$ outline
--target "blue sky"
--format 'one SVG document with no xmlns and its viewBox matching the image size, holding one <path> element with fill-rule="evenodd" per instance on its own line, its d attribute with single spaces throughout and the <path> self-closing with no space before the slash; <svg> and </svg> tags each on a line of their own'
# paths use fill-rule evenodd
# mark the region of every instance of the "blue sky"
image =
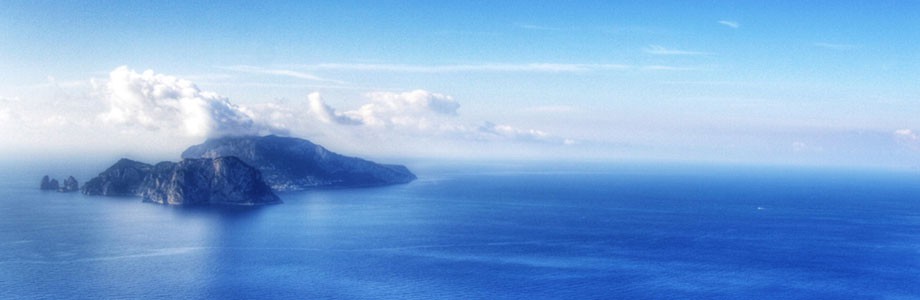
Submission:
<svg viewBox="0 0 920 300">
<path fill-rule="evenodd" d="M 211 3 L 17 1 L 5 1 L 0 8 L 0 132 L 7 136 L 3 146 L 10 153 L 67 147 L 90 151 L 115 148 L 122 153 L 170 155 L 208 136 L 243 131 L 284 133 L 309 138 L 346 153 L 414 157 L 550 158 L 619 160 L 644 159 L 917 167 L 920 141 L 919 101 L 920 1 L 789 1 L 785 2 L 719 1 L 578 1 L 574 2 L 458 1 L 452 3 L 395 1 L 313 3 L 298 1 Z M 185 98 L 134 98 L 130 88 L 141 85 L 186 86 L 179 81 L 193 83 L 197 92 Z M 187 101 L 204 106 L 170 110 Z"/>
</svg>

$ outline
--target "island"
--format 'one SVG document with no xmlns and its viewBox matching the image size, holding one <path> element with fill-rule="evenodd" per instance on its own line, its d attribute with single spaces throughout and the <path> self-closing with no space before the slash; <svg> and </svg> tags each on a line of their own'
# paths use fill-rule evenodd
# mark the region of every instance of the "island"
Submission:
<svg viewBox="0 0 920 300">
<path fill-rule="evenodd" d="M 143 202 L 171 205 L 211 205 L 252 206 L 282 203 L 274 191 L 294 191 L 315 188 L 330 188 L 363 187 L 409 183 L 417 177 L 404 166 L 383 164 L 335 153 L 304 139 L 270 135 L 266 136 L 244 136 L 210 139 L 201 144 L 190 147 L 182 153 L 182 160 L 178 162 L 163 161 L 154 165 L 123 158 L 95 177 L 85 183 L 81 190 L 83 194 L 103 196 L 130 196 L 141 197 Z M 57 185 L 55 180 L 44 177 L 41 187 Z M 71 177 L 64 184 L 69 187 L 77 183 Z"/>
</svg>

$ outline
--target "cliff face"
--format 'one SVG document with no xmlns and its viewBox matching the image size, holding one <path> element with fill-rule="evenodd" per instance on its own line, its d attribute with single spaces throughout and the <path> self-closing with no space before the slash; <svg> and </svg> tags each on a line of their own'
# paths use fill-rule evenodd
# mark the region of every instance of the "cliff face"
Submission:
<svg viewBox="0 0 920 300">
<path fill-rule="evenodd" d="M 111 167 L 86 183 L 83 188 L 83 193 L 89 195 L 116 196 L 141 196 L 145 202 L 173 205 L 203 205 L 207 204 L 224 205 L 255 205 L 280 203 L 281 201 L 264 182 L 258 170 L 233 157 L 222 157 L 214 159 L 187 159 L 180 162 L 161 162 L 154 166 L 126 159 L 121 160 Z"/>
<path fill-rule="evenodd" d="M 157 164 L 141 185 L 141 194 L 144 202 L 174 205 L 198 205 L 207 204 L 230 205 L 255 205 L 281 203 L 281 201 L 262 180 L 260 172 L 234 157 L 221 157 L 213 159 L 186 159 L 178 163 L 168 162 L 162 162 Z"/>
<path fill-rule="evenodd" d="M 357 187 L 407 183 L 417 178 L 405 166 L 380 164 L 362 159 L 337 154 L 307 140 L 295 138 L 273 136 L 251 137 L 227 137 L 207 140 L 205 143 L 193 146 L 183 152 L 182 158 L 213 158 L 229 156 L 237 157 L 247 164 L 259 169 L 267 182 L 273 189 L 280 191 L 300 190 L 317 187 Z"/>
<path fill-rule="evenodd" d="M 82 189 L 82 193 L 88 195 L 119 196 L 139 196 L 141 184 L 143 183 L 145 177 L 149 175 L 153 167 L 151 165 L 123 158 L 107 169 L 96 177 L 86 182 Z"/>
</svg>

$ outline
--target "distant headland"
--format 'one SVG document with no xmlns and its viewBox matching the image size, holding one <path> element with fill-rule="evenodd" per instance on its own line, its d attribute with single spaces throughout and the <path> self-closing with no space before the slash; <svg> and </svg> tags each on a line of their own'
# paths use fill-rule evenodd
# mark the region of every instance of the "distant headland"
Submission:
<svg viewBox="0 0 920 300">
<path fill-rule="evenodd" d="M 294 191 L 315 188 L 339 188 L 376 186 L 409 183 L 417 178 L 406 166 L 380 164 L 359 158 L 340 155 L 304 139 L 269 135 L 214 138 L 188 148 L 182 154 L 182 160 L 178 162 L 161 162 L 154 165 L 123 158 L 95 177 L 86 182 L 80 189 L 85 195 L 112 196 L 139 196 L 146 202 L 170 205 L 216 205 L 249 206 L 282 203 L 274 191 Z M 76 191 L 78 185 L 76 179 L 69 177 L 62 186 L 55 180 L 45 176 L 42 180 L 41 189 L 52 189 L 62 191 Z"/>
</svg>

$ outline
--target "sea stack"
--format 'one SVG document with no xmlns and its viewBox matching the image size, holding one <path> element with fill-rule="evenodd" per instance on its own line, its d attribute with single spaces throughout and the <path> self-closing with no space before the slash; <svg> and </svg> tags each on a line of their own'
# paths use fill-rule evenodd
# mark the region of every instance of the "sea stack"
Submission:
<svg viewBox="0 0 920 300">
<path fill-rule="evenodd" d="M 42 190 L 58 190 L 59 186 L 59 182 L 55 179 L 51 179 L 48 175 L 44 175 L 42 179 L 40 186 L 41 191 Z"/>
<path fill-rule="evenodd" d="M 77 180 L 72 176 L 69 176 L 58 189 L 59 192 L 74 192 L 79 190 L 79 184 Z"/>
</svg>

